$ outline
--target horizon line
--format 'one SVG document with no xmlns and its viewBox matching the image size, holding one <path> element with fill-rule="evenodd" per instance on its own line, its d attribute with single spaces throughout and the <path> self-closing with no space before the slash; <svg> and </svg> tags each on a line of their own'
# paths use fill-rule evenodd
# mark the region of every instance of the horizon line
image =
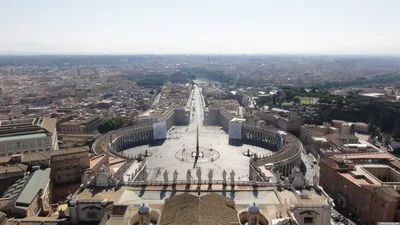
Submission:
<svg viewBox="0 0 400 225">
<path fill-rule="evenodd" d="M 9 56 L 33 56 L 31 57 L 38 56 L 338 56 L 342 56 L 349 57 L 347 56 L 370 57 L 400 57 L 400 53 L 388 54 L 390 53 L 381 54 L 383 53 L 0 53 L 0 57 Z"/>
</svg>

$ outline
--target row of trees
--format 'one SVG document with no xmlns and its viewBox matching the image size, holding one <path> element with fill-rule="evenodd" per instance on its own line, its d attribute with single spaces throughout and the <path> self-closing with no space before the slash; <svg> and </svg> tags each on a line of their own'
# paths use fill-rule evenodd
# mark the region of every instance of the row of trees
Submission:
<svg viewBox="0 0 400 225">
<path fill-rule="evenodd" d="M 107 118 L 103 120 L 98 124 L 97 129 L 101 134 L 106 133 L 113 130 L 120 128 L 124 125 L 125 121 L 123 118 L 119 117 L 114 117 L 112 118 Z"/>
</svg>

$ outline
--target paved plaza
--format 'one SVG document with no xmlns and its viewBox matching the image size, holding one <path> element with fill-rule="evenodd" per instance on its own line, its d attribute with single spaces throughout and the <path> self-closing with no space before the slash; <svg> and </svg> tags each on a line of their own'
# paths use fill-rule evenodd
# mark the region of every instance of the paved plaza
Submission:
<svg viewBox="0 0 400 225">
<path fill-rule="evenodd" d="M 229 182 L 233 176 L 235 181 L 248 181 L 249 167 L 249 158 L 243 154 L 249 149 L 252 153 L 260 155 L 272 154 L 272 151 L 255 146 L 249 145 L 234 146 L 229 144 L 228 134 L 223 131 L 219 126 L 203 126 L 203 111 L 204 103 L 200 88 L 195 88 L 193 92 L 193 105 L 195 110 L 191 112 L 190 124 L 187 126 L 177 126 L 173 127 L 168 131 L 166 140 L 161 145 L 144 145 L 125 150 L 124 153 L 135 155 L 143 153 L 147 150 L 151 156 L 147 158 L 147 163 L 148 181 L 163 181 L 166 174 L 171 182 L 174 173 L 178 180 L 186 180 L 187 170 L 191 171 L 192 180 L 198 180 L 197 174 L 200 174 L 203 181 L 214 180 L 223 180 L 223 170 L 227 172 L 226 179 Z M 199 149 L 203 157 L 199 157 L 197 161 L 192 155 L 196 150 L 196 146 L 197 126 L 199 129 Z M 201 172 L 197 172 L 200 167 Z"/>
</svg>

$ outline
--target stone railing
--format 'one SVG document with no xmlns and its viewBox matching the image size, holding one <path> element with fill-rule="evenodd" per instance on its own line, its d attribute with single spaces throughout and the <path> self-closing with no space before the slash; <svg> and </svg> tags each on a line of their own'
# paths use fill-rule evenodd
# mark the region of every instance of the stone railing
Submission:
<svg viewBox="0 0 400 225">
<path fill-rule="evenodd" d="M 140 181 L 133 181 L 123 182 L 121 183 L 125 186 L 137 187 L 146 186 L 153 186 L 184 185 L 221 185 L 232 186 L 230 185 L 237 186 L 248 186 L 267 187 L 275 187 L 278 185 L 274 183 L 263 182 L 241 181 L 236 181 L 232 183 L 232 182 L 221 180 L 214 180 L 210 183 L 209 181 L 203 181 L 199 182 L 195 180 L 193 180 L 189 182 L 186 180 L 178 180 L 176 181 L 171 181 L 167 182 L 163 181 L 146 181 L 148 182 Z"/>
<path fill-rule="evenodd" d="M 123 180 L 123 176 L 128 169 L 132 164 L 135 161 L 131 160 L 127 160 L 113 175 L 113 178 L 116 179 Z"/>
</svg>

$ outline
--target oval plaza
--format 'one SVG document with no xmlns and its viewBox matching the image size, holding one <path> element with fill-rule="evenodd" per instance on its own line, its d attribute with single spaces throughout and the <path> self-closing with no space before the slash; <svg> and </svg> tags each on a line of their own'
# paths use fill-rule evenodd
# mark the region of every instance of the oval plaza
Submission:
<svg viewBox="0 0 400 225">
<path fill-rule="evenodd" d="M 163 102 L 175 97 L 180 104 L 173 104 L 169 101 L 155 106 L 138 116 L 135 120 L 133 126 L 125 127 L 102 135 L 93 143 L 92 150 L 98 155 L 105 154 L 111 157 L 125 159 L 125 163 L 118 170 L 110 171 L 105 166 L 97 175 L 90 177 L 86 176 L 83 188 L 74 198 L 70 206 L 76 214 L 75 221 L 80 222 L 89 220 L 83 215 L 79 215 L 78 210 L 97 203 L 104 214 L 111 203 L 115 207 L 128 206 L 123 217 L 111 215 L 112 221 L 128 222 L 128 224 L 260 224 L 264 225 L 303 224 L 329 224 L 332 204 L 325 192 L 318 187 L 318 178 L 314 177 L 313 181 L 306 180 L 298 168 L 301 163 L 302 144 L 297 138 L 289 133 L 267 125 L 248 122 L 224 102 L 222 106 L 210 104 L 203 96 L 203 89 L 197 86 L 183 85 L 179 91 L 171 90 L 168 85 L 163 87 L 160 95 L 169 94 L 160 98 Z M 91 190 L 102 188 L 119 187 L 112 192 L 98 192 L 102 200 L 106 195 L 113 200 L 94 203 L 92 199 L 97 197 Z M 130 216 L 125 216 L 128 211 Z"/>
<path fill-rule="evenodd" d="M 293 168 L 300 165 L 301 159 L 302 144 L 298 139 L 289 133 L 265 126 L 249 124 L 243 119 L 236 118 L 224 108 L 206 108 L 199 92 L 197 97 L 193 95 L 193 108 L 173 108 L 162 111 L 150 110 L 139 117 L 134 126 L 123 128 L 104 135 L 95 143 L 104 151 L 124 157 L 146 157 L 147 182 L 156 181 L 161 182 L 165 180 L 162 174 L 166 173 L 171 175 L 175 172 L 176 179 L 185 182 L 188 171 L 196 174 L 197 168 L 201 169 L 205 179 L 209 171 L 213 171 L 212 180 L 223 181 L 222 173 L 232 174 L 235 181 L 249 181 L 256 177 L 251 174 L 255 171 L 262 171 L 269 170 L 278 171 L 283 175 L 288 176 Z M 256 174 L 261 175 L 257 181 L 269 181 L 268 174 Z M 135 181 L 124 178 L 125 181 Z M 229 181 L 232 177 L 225 178 Z"/>
</svg>

